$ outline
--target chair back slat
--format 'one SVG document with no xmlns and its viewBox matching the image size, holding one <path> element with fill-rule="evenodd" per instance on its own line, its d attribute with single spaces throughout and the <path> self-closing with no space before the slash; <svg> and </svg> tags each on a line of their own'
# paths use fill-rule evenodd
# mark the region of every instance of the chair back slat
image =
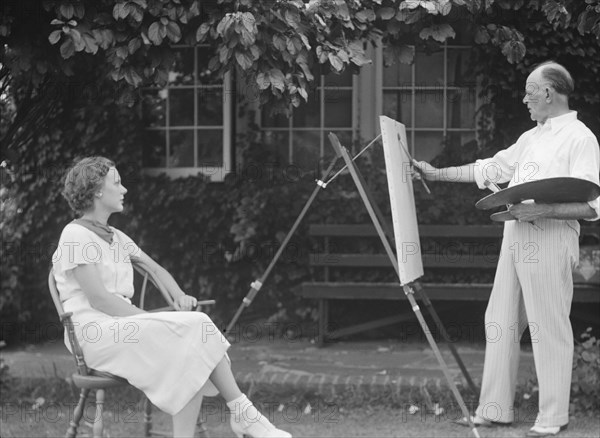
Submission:
<svg viewBox="0 0 600 438">
<path fill-rule="evenodd" d="M 170 308 L 174 308 L 174 301 L 169 293 L 156 274 L 144 263 L 137 259 L 132 259 L 132 265 L 135 270 L 144 278 L 141 291 L 140 302 L 140 308 L 144 309 L 144 304 L 145 296 L 147 288 L 147 280 L 149 279 L 152 284 L 158 289 L 161 294 Z"/>
<path fill-rule="evenodd" d="M 56 285 L 53 269 L 51 269 L 48 278 L 48 284 L 51 296 L 55 306 L 61 322 L 66 330 L 72 352 L 79 374 L 84 375 L 89 375 L 89 370 L 85 362 L 82 350 L 75 334 L 74 325 L 71 318 L 72 314 L 70 311 L 65 314 Z"/>
</svg>

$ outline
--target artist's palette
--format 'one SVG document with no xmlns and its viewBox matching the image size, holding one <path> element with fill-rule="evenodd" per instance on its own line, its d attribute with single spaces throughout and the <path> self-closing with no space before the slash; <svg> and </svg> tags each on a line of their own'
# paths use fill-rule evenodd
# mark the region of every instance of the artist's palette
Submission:
<svg viewBox="0 0 600 438">
<path fill-rule="evenodd" d="M 479 209 L 485 210 L 508 204 L 514 204 L 519 203 L 525 200 L 533 200 L 537 203 L 553 203 L 586 202 L 596 199 L 600 194 L 600 186 L 590 181 L 577 178 L 565 177 L 558 177 L 539 180 L 520 184 L 500 190 L 481 199 L 474 205 Z"/>
<path fill-rule="evenodd" d="M 514 220 L 517 219 L 508 211 L 504 211 L 500 212 L 494 213 L 490 216 L 491 220 L 498 222 L 502 222 Z"/>
</svg>

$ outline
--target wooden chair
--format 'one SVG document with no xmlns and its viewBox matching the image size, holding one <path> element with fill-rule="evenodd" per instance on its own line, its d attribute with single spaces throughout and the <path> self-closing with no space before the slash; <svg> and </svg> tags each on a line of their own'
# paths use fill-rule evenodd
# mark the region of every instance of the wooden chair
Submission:
<svg viewBox="0 0 600 438">
<path fill-rule="evenodd" d="M 72 382 L 80 391 L 80 395 L 66 434 L 66 438 L 75 438 L 79 424 L 83 415 L 86 401 L 91 390 L 95 390 L 96 412 L 93 427 L 93 438 L 102 438 L 104 425 L 103 418 L 105 390 L 110 388 L 123 387 L 130 385 L 127 380 L 118 376 L 89 368 L 86 364 L 81 347 L 78 342 L 71 317 L 73 313 L 64 311 L 56 285 L 53 270 L 51 270 L 48 279 L 48 286 L 59 317 L 67 333 L 77 370 L 72 376 Z M 172 310 L 174 303 L 172 298 L 155 274 L 141 262 L 132 260 L 134 269 L 142 276 L 141 282 L 139 307 L 143 309 L 145 304 L 147 291 L 152 285 L 159 291 L 168 305 L 164 307 L 151 310 L 156 311 Z M 152 404 L 144 395 L 144 436 L 170 436 L 171 434 L 167 432 L 156 431 L 152 429 Z M 197 431 L 201 437 L 208 438 L 208 434 L 204 424 L 199 420 Z"/>
</svg>

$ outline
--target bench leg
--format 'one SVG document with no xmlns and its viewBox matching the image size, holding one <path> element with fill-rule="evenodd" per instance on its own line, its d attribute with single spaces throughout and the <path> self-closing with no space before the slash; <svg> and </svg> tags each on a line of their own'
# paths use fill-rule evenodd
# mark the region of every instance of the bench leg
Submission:
<svg viewBox="0 0 600 438">
<path fill-rule="evenodd" d="M 329 303 L 327 299 L 319 299 L 319 315 L 318 338 L 318 346 L 323 347 L 326 339 L 329 323 Z"/>
</svg>

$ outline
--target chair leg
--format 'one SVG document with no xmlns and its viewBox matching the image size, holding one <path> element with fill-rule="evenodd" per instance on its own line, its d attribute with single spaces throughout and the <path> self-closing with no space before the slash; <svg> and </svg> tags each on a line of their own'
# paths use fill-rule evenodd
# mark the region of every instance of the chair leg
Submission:
<svg viewBox="0 0 600 438">
<path fill-rule="evenodd" d="M 144 437 L 148 437 L 152 436 L 152 405 L 149 399 L 145 396 L 144 397 Z"/>
<path fill-rule="evenodd" d="M 103 428 L 103 415 L 104 405 L 105 393 L 104 389 L 96 389 L 96 416 L 94 420 L 93 431 L 93 438 L 102 438 Z"/>
<path fill-rule="evenodd" d="M 75 438 L 77 434 L 77 430 L 79 426 L 79 423 L 84 413 L 85 403 L 90 390 L 88 389 L 81 389 L 79 398 L 78 403 L 74 411 L 72 420 L 70 422 L 69 427 L 66 434 L 66 438 Z"/>
</svg>

